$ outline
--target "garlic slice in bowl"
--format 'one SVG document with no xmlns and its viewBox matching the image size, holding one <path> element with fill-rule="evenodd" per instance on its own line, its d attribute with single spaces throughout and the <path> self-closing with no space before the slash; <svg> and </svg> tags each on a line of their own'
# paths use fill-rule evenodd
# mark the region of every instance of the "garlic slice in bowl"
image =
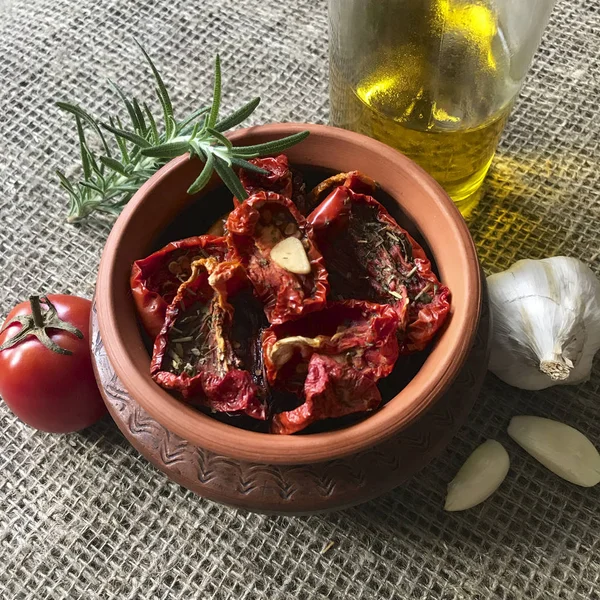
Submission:
<svg viewBox="0 0 600 600">
<path fill-rule="evenodd" d="M 289 237 L 282 240 L 273 247 L 270 254 L 272 260 L 278 265 L 288 271 L 295 274 L 309 274 L 311 271 L 311 266 L 305 249 L 301 241 L 295 237 Z"/>
<path fill-rule="evenodd" d="M 449 512 L 466 510 L 480 504 L 492 495 L 505 479 L 509 469 L 510 461 L 509 455 L 501 444 L 494 440 L 487 440 L 472 453 L 460 469 L 455 477 L 448 485 L 448 491 L 444 509 Z"/>
<path fill-rule="evenodd" d="M 508 433 L 512 439 L 543 465 L 555 474 L 570 482 L 583 487 L 592 487 L 600 482 L 600 455 L 595 447 L 587 437 L 575 428 L 560 422 L 545 418 L 533 416 L 517 416 L 512 419 L 509 425 Z"/>
</svg>

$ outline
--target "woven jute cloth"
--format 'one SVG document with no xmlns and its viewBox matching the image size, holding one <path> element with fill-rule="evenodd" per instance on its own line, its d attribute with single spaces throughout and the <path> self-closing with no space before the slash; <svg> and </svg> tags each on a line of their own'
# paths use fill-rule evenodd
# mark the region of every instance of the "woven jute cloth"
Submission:
<svg viewBox="0 0 600 600">
<path fill-rule="evenodd" d="M 600 446 L 600 370 L 597 365 L 589 383 L 534 393 L 511 389 L 489 374 L 475 411 L 445 453 L 409 483 L 379 499 L 345 512 L 303 518 L 273 517 L 243 513 L 201 499 L 169 480 L 131 448 L 108 418 L 81 434 L 50 436 L 25 427 L 0 403 L 0 599 L 289 599 L 353 598 L 468 599 L 600 599 L 600 488 L 582 489 L 558 479 L 518 448 L 505 433 L 514 414 L 545 415 L 576 426 Z M 226 109 L 260 93 L 263 101 L 252 122 L 301 120 L 326 123 L 328 118 L 327 14 L 323 0 L 157 0 L 149 3 L 119 0 L 1 0 L 0 5 L 0 314 L 35 292 L 64 292 L 92 296 L 101 249 L 112 224 L 109 218 L 93 218 L 79 226 L 65 224 L 66 201 L 53 172 L 78 162 L 74 122 L 54 107 L 54 100 L 75 99 L 98 116 L 116 110 L 117 102 L 105 83 L 109 77 L 144 99 L 152 95 L 151 78 L 132 40 L 135 35 L 153 56 L 165 76 L 180 115 L 204 103 L 210 94 L 212 57 L 218 50 L 223 61 Z M 600 274 L 600 107 L 600 6 L 597 0 L 561 0 L 558 4 L 491 169 L 487 193 L 470 224 L 486 273 L 502 270 L 519 258 L 566 254 L 579 257 Z M 500 440 L 511 454 L 512 468 L 500 491 L 481 506 L 465 513 L 447 514 L 442 509 L 446 485 L 470 452 L 487 437 Z"/>
</svg>

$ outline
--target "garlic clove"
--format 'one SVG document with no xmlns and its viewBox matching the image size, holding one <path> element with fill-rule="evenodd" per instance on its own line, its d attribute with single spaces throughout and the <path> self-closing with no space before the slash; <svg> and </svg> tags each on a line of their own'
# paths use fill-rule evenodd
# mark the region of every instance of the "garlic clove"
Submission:
<svg viewBox="0 0 600 600">
<path fill-rule="evenodd" d="M 509 469 L 510 463 L 509 455 L 501 444 L 494 440 L 487 440 L 472 453 L 449 484 L 444 510 L 449 511 L 462 511 L 473 507 L 483 502 L 494 493 L 505 479 Z"/>
<path fill-rule="evenodd" d="M 279 340 L 272 346 L 268 352 L 268 357 L 278 371 L 284 364 L 285 364 L 298 352 L 303 356 L 309 356 L 311 351 L 315 351 L 332 338 L 321 335 L 314 338 L 310 338 L 302 336 L 292 336 Z"/>
<path fill-rule="evenodd" d="M 282 240 L 271 249 L 271 259 L 278 265 L 289 272 L 296 274 L 300 274 L 305 275 L 311 273 L 311 266 L 305 249 L 301 241 L 294 237 L 289 237 Z"/>
<path fill-rule="evenodd" d="M 574 484 L 585 487 L 592 487 L 600 482 L 600 455 L 595 447 L 589 439 L 579 431 L 563 423 L 541 417 L 529 416 L 517 416 L 511 420 L 508 430 L 510 437 L 544 466 L 560 477 Z"/>
</svg>

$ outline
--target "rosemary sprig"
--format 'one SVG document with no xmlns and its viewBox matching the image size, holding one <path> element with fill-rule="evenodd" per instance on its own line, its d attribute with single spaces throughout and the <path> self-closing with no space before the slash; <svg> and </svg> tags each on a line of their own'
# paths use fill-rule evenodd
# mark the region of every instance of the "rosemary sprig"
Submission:
<svg viewBox="0 0 600 600">
<path fill-rule="evenodd" d="M 57 106 L 75 117 L 82 166 L 83 178 L 76 182 L 70 181 L 63 172 L 56 170 L 61 186 L 67 191 L 70 201 L 67 221 L 80 222 L 95 211 L 117 216 L 140 186 L 171 158 L 187 153 L 200 159 L 205 164 L 198 177 L 188 190 L 189 195 L 197 193 L 209 182 L 214 171 L 229 189 L 241 201 L 247 196 L 236 173 L 236 168 L 242 168 L 265 174 L 263 170 L 250 163 L 249 159 L 279 153 L 305 139 L 309 135 L 306 131 L 266 143 L 252 146 L 235 146 L 224 136 L 224 132 L 239 125 L 251 115 L 261 100 L 256 97 L 225 118 L 219 119 L 222 92 L 221 85 L 221 68 L 219 56 L 215 58 L 213 96 L 211 104 L 200 108 L 181 120 L 175 118 L 171 99 L 161 75 L 143 47 L 136 41 L 152 72 L 156 85 L 156 93 L 162 109 L 162 129 L 145 101 L 141 103 L 134 97 L 129 98 L 116 83 L 109 81 L 111 87 L 124 103 L 131 125 L 125 127 L 118 116 L 108 118 L 108 122 L 98 120 L 77 104 L 57 101 Z M 91 148 L 86 137 L 86 128 L 97 136 L 101 149 L 100 154 Z M 107 139 L 106 132 L 113 135 L 112 143 Z"/>
</svg>

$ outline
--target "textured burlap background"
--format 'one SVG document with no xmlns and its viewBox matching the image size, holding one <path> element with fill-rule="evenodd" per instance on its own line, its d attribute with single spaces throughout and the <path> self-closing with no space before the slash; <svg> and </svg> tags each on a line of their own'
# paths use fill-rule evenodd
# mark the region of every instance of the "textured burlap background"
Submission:
<svg viewBox="0 0 600 600">
<path fill-rule="evenodd" d="M 597 364 L 592 380 L 585 385 L 536 393 L 519 392 L 489 376 L 475 412 L 447 452 L 409 485 L 359 508 L 324 517 L 288 518 L 243 514 L 200 499 L 169 481 L 137 454 L 108 420 L 80 434 L 59 437 L 38 433 L 20 423 L 0 405 L 0 599 L 275 599 L 302 598 L 587 599 L 600 597 L 600 488 L 583 490 L 552 476 L 508 439 L 504 431 L 512 414 L 529 413 L 552 416 L 582 429 L 600 446 L 600 372 Z M 94 219 L 79 227 L 64 224 L 66 202 L 52 171 L 77 160 L 73 122 L 52 106 L 56 99 L 76 99 L 96 113 L 115 108 L 104 81 L 109 76 L 140 95 L 148 96 L 151 82 L 131 37 L 137 35 L 164 72 L 181 115 L 207 97 L 213 54 L 219 50 L 223 59 L 227 106 L 260 92 L 264 98 L 255 120 L 327 121 L 326 10 L 324 0 L 215 0 L 138 2 L 122 0 L 0 0 L 0 313 L 5 314 L 15 302 L 36 291 L 92 294 L 99 257 L 111 221 Z M 516 259 L 565 253 L 580 257 L 600 273 L 600 128 L 600 8 L 597 0 L 561 0 L 492 168 L 488 193 L 471 224 L 487 272 L 504 269 Z M 501 440 L 510 452 L 513 467 L 502 489 L 480 508 L 459 515 L 442 512 L 445 486 L 470 451 L 488 436 Z M 331 540 L 336 545 L 323 556 L 320 551 Z"/>
</svg>

